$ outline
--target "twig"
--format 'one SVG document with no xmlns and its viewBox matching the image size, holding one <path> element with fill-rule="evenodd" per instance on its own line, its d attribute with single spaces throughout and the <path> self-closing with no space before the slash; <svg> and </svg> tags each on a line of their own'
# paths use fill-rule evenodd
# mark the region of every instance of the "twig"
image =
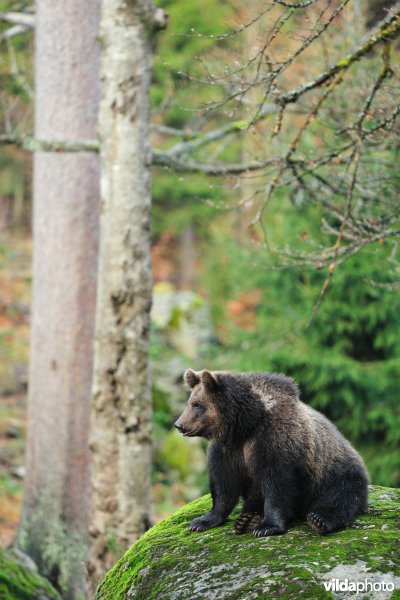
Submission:
<svg viewBox="0 0 400 600">
<path fill-rule="evenodd" d="M 314 305 L 311 316 L 307 324 L 307 329 L 311 326 L 315 318 L 321 304 L 327 292 L 330 283 L 333 277 L 335 269 L 338 263 L 337 264 L 338 253 L 342 242 L 347 221 L 350 219 L 353 194 L 361 155 L 359 146 L 357 146 L 354 151 L 353 156 L 355 160 L 352 178 L 349 187 L 347 196 L 345 216 L 341 224 L 337 239 L 334 248 L 334 258 L 332 262 L 329 266 L 328 274 L 323 285 L 317 301 Z"/>
</svg>

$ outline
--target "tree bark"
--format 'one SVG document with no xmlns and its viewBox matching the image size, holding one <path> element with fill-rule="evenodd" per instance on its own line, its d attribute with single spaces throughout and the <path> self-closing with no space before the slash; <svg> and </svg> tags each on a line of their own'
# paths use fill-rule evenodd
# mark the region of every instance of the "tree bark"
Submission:
<svg viewBox="0 0 400 600">
<path fill-rule="evenodd" d="M 52 528 L 86 539 L 90 510 L 90 456 L 88 441 L 90 410 L 98 237 L 99 161 L 97 153 L 87 152 L 57 154 L 49 151 L 36 153 L 34 157 L 33 224 L 34 239 L 33 286 L 28 422 L 27 476 L 19 541 L 37 561 L 44 572 L 52 568 L 44 554 L 50 538 L 54 541 L 56 535 Z M 70 0 L 66 3 L 59 0 L 37 0 L 35 73 L 36 83 L 35 136 L 39 139 L 58 141 L 95 138 L 99 95 L 99 53 L 97 39 L 101 0 Z"/>
<path fill-rule="evenodd" d="M 151 403 L 148 356 L 151 297 L 150 230 L 150 177 L 151 155 L 148 139 L 149 119 L 148 93 L 151 75 L 151 48 L 153 31 L 165 24 L 165 14 L 146 0 L 104 0 L 101 29 L 102 64 L 101 71 L 102 92 L 100 109 L 101 201 L 99 268 L 95 345 L 91 446 L 93 458 L 93 510 L 90 531 L 92 542 L 89 570 L 93 579 L 98 580 L 124 550 L 150 526 L 151 419 Z"/>
</svg>

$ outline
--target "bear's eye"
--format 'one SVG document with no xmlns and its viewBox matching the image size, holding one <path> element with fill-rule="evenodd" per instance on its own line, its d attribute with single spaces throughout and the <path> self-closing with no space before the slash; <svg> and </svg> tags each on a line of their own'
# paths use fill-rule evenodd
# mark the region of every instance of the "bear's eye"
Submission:
<svg viewBox="0 0 400 600">
<path fill-rule="evenodd" d="M 204 410 L 204 406 L 198 403 L 193 403 L 192 407 L 199 410 Z"/>
</svg>

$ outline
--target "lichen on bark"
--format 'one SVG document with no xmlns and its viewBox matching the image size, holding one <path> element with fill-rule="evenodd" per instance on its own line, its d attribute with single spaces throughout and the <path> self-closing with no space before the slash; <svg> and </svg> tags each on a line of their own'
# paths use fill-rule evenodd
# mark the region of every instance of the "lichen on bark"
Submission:
<svg viewBox="0 0 400 600">
<path fill-rule="evenodd" d="M 238 536 L 233 532 L 233 521 L 238 512 L 239 507 L 225 525 L 200 534 L 189 533 L 188 526 L 190 520 L 208 510 L 210 506 L 210 497 L 206 496 L 187 505 L 151 529 L 134 544 L 106 576 L 95 595 L 95 600 L 116 599 L 143 599 L 167 598 L 172 600 L 220 598 L 243 599 L 268 597 L 297 598 L 300 594 L 308 598 L 335 598 L 334 594 L 325 590 L 324 582 L 340 573 L 342 577 L 363 580 L 393 582 L 395 590 L 391 597 L 400 599 L 400 554 L 398 550 L 398 528 L 400 517 L 400 490 L 371 486 L 368 512 L 356 520 L 350 528 L 327 536 L 320 536 L 310 530 L 304 522 L 294 526 L 285 535 L 258 539 L 249 534 Z"/>
</svg>

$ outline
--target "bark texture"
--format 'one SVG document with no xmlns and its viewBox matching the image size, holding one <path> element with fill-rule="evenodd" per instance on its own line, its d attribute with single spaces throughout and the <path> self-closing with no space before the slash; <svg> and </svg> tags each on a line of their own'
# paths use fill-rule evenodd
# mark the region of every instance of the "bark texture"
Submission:
<svg viewBox="0 0 400 600">
<path fill-rule="evenodd" d="M 93 511 L 91 528 L 92 544 L 89 568 L 92 578 L 97 580 L 122 552 L 150 526 L 151 419 L 151 402 L 148 360 L 148 351 L 151 299 L 150 228 L 150 174 L 151 156 L 148 139 L 149 106 L 148 95 L 151 73 L 151 41 L 154 30 L 163 24 L 163 13 L 144 0 L 104 0 L 100 34 L 102 51 L 101 83 L 102 89 L 100 110 L 101 200 L 99 275 L 96 322 L 91 446 L 93 457 Z"/>
<path fill-rule="evenodd" d="M 91 152 L 66 153 L 36 152 L 34 159 L 34 207 L 33 222 L 34 236 L 33 289 L 28 422 L 27 477 L 20 537 L 23 544 L 45 571 L 43 552 L 50 537 L 54 540 L 54 532 L 49 531 L 49 514 L 46 507 L 50 506 L 52 516 L 57 515 L 64 532 L 87 532 L 90 508 L 90 453 L 88 447 L 92 368 L 92 350 L 94 327 L 98 238 L 99 174 L 99 156 Z M 99 52 L 97 38 L 100 13 L 100 0 L 70 0 L 66 3 L 59 0 L 38 0 L 36 26 L 36 87 L 35 136 L 52 141 L 63 141 L 95 138 L 99 95 Z"/>
</svg>

